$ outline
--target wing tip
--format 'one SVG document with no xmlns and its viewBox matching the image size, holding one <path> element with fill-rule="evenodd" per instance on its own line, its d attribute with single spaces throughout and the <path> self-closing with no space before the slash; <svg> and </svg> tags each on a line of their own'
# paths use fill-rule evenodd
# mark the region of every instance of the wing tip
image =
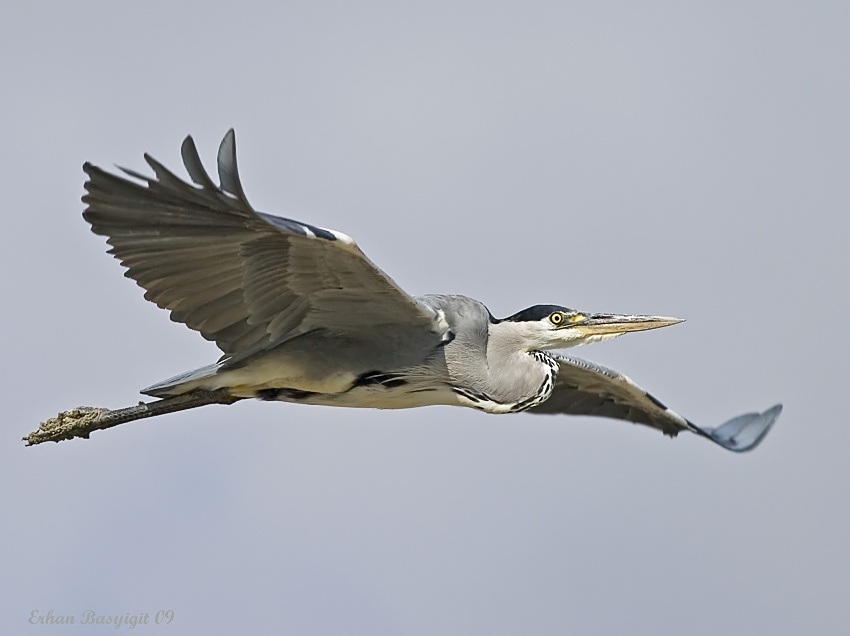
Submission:
<svg viewBox="0 0 850 636">
<path fill-rule="evenodd" d="M 189 133 L 184 139 L 181 145 L 181 154 L 183 154 L 189 149 L 196 149 L 196 145 L 193 136 Z"/>
<path fill-rule="evenodd" d="M 235 132 L 234 128 L 230 128 L 225 134 L 220 144 L 217 156 L 217 160 L 219 176 L 221 190 L 233 196 L 249 209 L 251 208 L 244 191 L 239 174 L 236 149 Z"/>
<path fill-rule="evenodd" d="M 783 410 L 783 404 L 777 404 L 760 413 L 747 413 L 731 419 L 715 428 L 697 428 L 697 432 L 726 449 L 735 452 L 745 452 L 755 449 L 767 435 Z"/>
<path fill-rule="evenodd" d="M 218 161 L 232 164 L 236 164 L 236 149 L 235 132 L 234 128 L 230 128 L 223 137 L 219 146 L 218 157 Z"/>
</svg>

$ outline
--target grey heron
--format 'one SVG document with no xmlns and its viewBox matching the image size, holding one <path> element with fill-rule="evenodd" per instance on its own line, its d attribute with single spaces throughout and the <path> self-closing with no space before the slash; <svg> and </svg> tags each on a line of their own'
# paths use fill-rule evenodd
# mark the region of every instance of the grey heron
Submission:
<svg viewBox="0 0 850 636">
<path fill-rule="evenodd" d="M 145 298 L 170 311 L 170 316 L 217 344 L 223 355 L 217 362 L 152 385 L 141 392 L 160 399 L 119 410 L 83 407 L 61 413 L 24 439 L 30 444 L 66 439 L 133 420 L 210 404 L 228 404 L 248 398 L 320 405 L 390 409 L 452 404 L 491 413 L 571 414 L 608 417 L 646 425 L 674 438 L 681 430 L 697 434 L 733 451 L 747 451 L 759 444 L 779 416 L 781 404 L 760 412 L 738 416 L 715 428 L 700 427 L 674 412 L 621 373 L 588 361 L 550 351 L 613 338 L 626 333 L 669 326 L 682 321 L 673 317 L 587 313 L 558 305 L 536 305 L 502 319 L 495 318 L 482 302 L 459 295 L 410 296 L 368 259 L 351 238 L 340 232 L 256 211 L 247 200 L 238 174 L 234 131 L 227 132 L 220 146 L 217 159 L 220 186 L 205 171 L 191 135 L 185 139 L 180 152 L 192 184 L 179 178 L 146 153 L 153 177 L 122 168 L 126 176 L 118 176 L 86 162 L 83 168 L 87 175 L 84 217 L 94 233 L 105 236 L 113 254 L 127 270 L 124 274 L 146 290 Z"/>
</svg>

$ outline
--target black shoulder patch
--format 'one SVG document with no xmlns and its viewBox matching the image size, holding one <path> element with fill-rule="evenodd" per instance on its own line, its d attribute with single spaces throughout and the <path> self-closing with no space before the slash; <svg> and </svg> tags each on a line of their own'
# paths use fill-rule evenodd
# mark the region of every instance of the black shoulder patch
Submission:
<svg viewBox="0 0 850 636">
<path fill-rule="evenodd" d="M 652 395 L 644 391 L 646 397 L 656 406 L 664 410 L 669 410 L 668 407 L 659 400 Z"/>
<path fill-rule="evenodd" d="M 255 398 L 265 401 L 292 400 L 299 401 L 317 395 L 316 392 L 287 388 L 269 388 L 256 391 Z"/>
<path fill-rule="evenodd" d="M 381 372 L 382 371 L 370 371 L 360 375 L 354 382 L 351 388 L 375 385 L 379 385 L 385 388 L 395 388 L 407 384 L 407 381 L 397 374 Z"/>
<path fill-rule="evenodd" d="M 301 235 L 308 236 L 313 235 L 314 237 L 336 242 L 337 237 L 332 233 L 327 230 L 305 223 L 256 211 L 257 216 L 271 225 L 279 229 Z"/>
<path fill-rule="evenodd" d="M 558 305 L 544 304 L 546 305 L 536 305 L 532 306 L 504 319 L 504 321 L 520 322 L 535 321 L 541 320 L 547 317 L 554 312 L 558 311 L 567 312 L 571 312 L 574 310 Z"/>
</svg>

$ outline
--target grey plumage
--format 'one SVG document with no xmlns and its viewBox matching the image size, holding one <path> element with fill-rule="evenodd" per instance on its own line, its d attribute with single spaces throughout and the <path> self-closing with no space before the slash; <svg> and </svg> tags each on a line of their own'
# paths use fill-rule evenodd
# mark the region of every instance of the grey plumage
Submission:
<svg viewBox="0 0 850 636">
<path fill-rule="evenodd" d="M 186 183 L 146 154 L 153 178 L 122 168 L 131 179 L 116 176 L 86 162 L 85 217 L 94 232 L 107 237 L 111 252 L 127 269 L 126 274 L 146 290 L 145 298 L 170 311 L 172 320 L 183 323 L 217 345 L 224 355 L 217 363 L 160 382 L 142 391 L 162 400 L 120 411 L 86 412 L 88 420 L 103 419 L 103 426 L 91 425 L 85 432 L 152 415 L 213 403 L 227 403 L 248 398 L 355 407 L 404 408 L 437 404 L 461 405 L 492 413 L 574 414 L 609 417 L 651 426 L 670 436 L 689 430 L 734 451 L 750 450 L 762 440 L 780 413 L 781 406 L 736 418 L 715 429 L 699 427 L 674 412 L 619 373 L 577 358 L 547 351 L 615 337 L 623 333 L 672 325 L 680 320 L 663 317 L 581 313 L 558 305 L 537 305 L 499 321 L 480 301 L 460 296 L 410 296 L 365 256 L 352 239 L 339 232 L 255 211 L 248 202 L 238 172 L 233 130 L 224 137 L 217 157 L 220 186 L 216 186 L 203 167 L 191 136 L 182 143 L 182 159 L 193 184 Z"/>
</svg>

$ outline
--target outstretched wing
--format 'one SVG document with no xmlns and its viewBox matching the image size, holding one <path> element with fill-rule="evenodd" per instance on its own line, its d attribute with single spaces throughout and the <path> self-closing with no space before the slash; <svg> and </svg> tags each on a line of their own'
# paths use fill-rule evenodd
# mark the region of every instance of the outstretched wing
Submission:
<svg viewBox="0 0 850 636">
<path fill-rule="evenodd" d="M 389 324 L 421 329 L 435 329 L 435 313 L 409 296 L 367 258 L 351 238 L 339 232 L 255 211 L 247 201 L 237 170 L 234 130 L 224 136 L 218 154 L 219 186 L 215 185 L 204 169 L 192 137 L 186 137 L 181 149 L 185 166 L 195 186 L 185 182 L 148 155 L 144 157 L 156 175 L 152 177 L 121 169 L 145 185 L 109 173 L 87 162 L 82 168 L 89 176 L 83 201 L 87 206 L 83 215 L 95 233 L 106 236 L 112 253 L 127 269 L 126 274 L 146 290 L 145 298 L 170 311 L 173 321 L 181 322 L 215 342 L 226 355 L 252 351 L 314 329 L 356 330 Z"/>
<path fill-rule="evenodd" d="M 624 375 L 604 366 L 569 356 L 552 356 L 558 360 L 560 368 L 553 392 L 548 400 L 526 412 L 528 413 L 585 415 L 605 417 L 629 421 L 653 427 L 674 438 L 681 431 L 689 431 L 707 438 L 729 450 L 741 452 L 753 449 L 762 441 L 781 412 L 783 406 L 777 405 L 761 413 L 751 413 L 738 416 L 715 428 L 700 427 L 671 410 Z"/>
</svg>

